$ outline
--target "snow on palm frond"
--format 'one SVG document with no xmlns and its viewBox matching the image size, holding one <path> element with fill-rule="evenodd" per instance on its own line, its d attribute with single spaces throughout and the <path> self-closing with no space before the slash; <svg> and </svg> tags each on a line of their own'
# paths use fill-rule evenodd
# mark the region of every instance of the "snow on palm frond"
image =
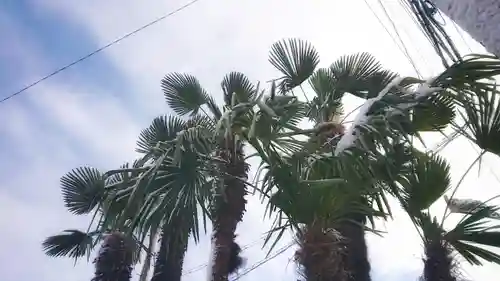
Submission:
<svg viewBox="0 0 500 281">
<path fill-rule="evenodd" d="M 479 200 L 467 199 L 461 199 L 449 198 L 444 194 L 444 199 L 451 213 L 473 214 L 483 209 L 489 207 L 485 203 Z M 500 214 L 497 212 L 491 211 L 488 218 L 500 219 Z"/>
<path fill-rule="evenodd" d="M 372 107 L 374 103 L 381 100 L 389 91 L 391 88 L 400 84 L 403 78 L 401 77 L 397 77 L 390 83 L 375 97 L 367 100 L 360 109 L 351 127 L 347 131 L 341 138 L 338 143 L 335 149 L 335 155 L 339 155 L 341 153 L 345 150 L 353 146 L 358 137 L 359 133 L 359 127 L 364 125 L 368 122 L 369 118 L 369 112 Z"/>
<path fill-rule="evenodd" d="M 360 134 L 360 128 L 366 125 L 371 121 L 373 105 L 379 102 L 385 97 L 386 97 L 393 88 L 396 88 L 403 93 L 403 96 L 408 96 L 411 98 L 411 102 L 407 103 L 400 103 L 392 106 L 387 112 L 387 116 L 391 116 L 398 112 L 399 112 L 409 109 L 418 104 L 418 102 L 429 97 L 434 93 L 444 90 L 440 87 L 431 87 L 436 78 L 430 78 L 424 81 L 408 77 L 397 76 L 383 89 L 379 93 L 376 97 L 367 99 L 360 109 L 352 125 L 340 139 L 335 150 L 335 155 L 338 155 L 347 149 L 353 146 Z M 413 82 L 420 82 L 420 85 L 414 90 L 410 90 L 403 87 L 402 85 L 404 81 L 412 83 Z"/>
</svg>

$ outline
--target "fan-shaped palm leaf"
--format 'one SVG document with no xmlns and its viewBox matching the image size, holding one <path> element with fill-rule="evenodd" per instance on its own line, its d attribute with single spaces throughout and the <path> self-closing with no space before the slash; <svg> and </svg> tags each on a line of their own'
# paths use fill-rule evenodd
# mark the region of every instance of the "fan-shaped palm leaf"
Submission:
<svg viewBox="0 0 500 281">
<path fill-rule="evenodd" d="M 500 225 L 492 226 L 488 222 L 488 218 L 491 212 L 495 212 L 499 209 L 497 208 L 486 207 L 479 211 L 466 217 L 460 222 L 450 231 L 448 231 L 444 237 L 470 264 L 481 265 L 480 258 L 489 262 L 500 264 L 500 255 L 492 251 L 485 249 L 484 246 L 491 247 L 500 248 L 500 232 L 497 230 L 500 229 Z"/>
<path fill-rule="evenodd" d="M 131 189 L 127 189 L 120 193 L 113 205 L 124 204 L 121 211 L 118 215 L 120 223 L 130 220 L 130 227 L 138 231 L 138 240 L 142 242 L 150 231 L 159 231 L 164 223 L 169 223 L 175 216 L 181 216 L 194 222 L 193 231 L 196 240 L 199 236 L 199 205 L 206 206 L 211 186 L 207 188 L 207 171 L 214 171 L 209 162 L 196 151 L 184 146 L 180 151 L 180 157 L 181 161 L 174 163 L 172 156 L 165 154 L 154 163 L 150 171 L 141 175 Z M 113 222 L 113 218 L 106 218 L 106 221 Z M 108 228 L 114 228 L 112 223 Z"/>
<path fill-rule="evenodd" d="M 447 191 L 450 186 L 451 181 L 450 174 L 450 168 L 444 159 L 436 155 L 428 155 L 415 151 L 414 154 L 416 158 L 409 166 L 406 174 L 402 175 L 400 180 L 397 182 L 402 186 L 403 192 L 403 204 L 405 208 L 411 215 L 418 214 L 423 210 L 428 208 Z"/>
<path fill-rule="evenodd" d="M 97 169 L 89 167 L 82 167 L 74 169 L 61 178 L 61 188 L 65 205 L 71 213 L 78 215 L 89 213 L 103 200 L 105 181 L 103 176 Z"/>
<path fill-rule="evenodd" d="M 466 126 L 471 132 L 471 137 L 480 148 L 500 156 L 500 105 L 498 97 L 499 93 L 496 87 L 492 87 L 488 90 L 479 90 L 475 92 L 476 96 L 469 99 L 469 101 L 463 104 L 466 115 Z"/>
<path fill-rule="evenodd" d="M 247 77 L 243 73 L 237 72 L 231 72 L 225 76 L 221 84 L 223 92 L 225 104 L 228 105 L 235 106 L 232 103 L 232 96 L 235 92 L 237 99 L 237 103 L 242 103 L 247 102 L 251 100 L 255 97 L 255 88 Z"/>
<path fill-rule="evenodd" d="M 271 64 L 279 70 L 284 76 L 279 79 L 281 80 L 279 87 L 282 92 L 287 92 L 300 85 L 312 75 L 319 62 L 319 56 L 317 52 L 310 43 L 299 39 L 287 39 L 289 40 L 284 40 L 274 43 L 271 48 L 269 60 Z"/>
<path fill-rule="evenodd" d="M 432 87 L 438 86 L 447 89 L 451 89 L 455 91 L 460 98 L 462 92 L 465 90 L 477 91 L 479 89 L 490 89 L 492 84 L 492 79 L 500 74 L 500 59 L 495 56 L 489 55 L 481 55 L 473 54 L 467 56 L 462 60 L 454 64 L 448 68 L 438 76 L 436 78 L 429 81 Z"/>
<path fill-rule="evenodd" d="M 137 144 L 138 148 L 136 150 L 137 152 L 146 154 L 151 152 L 156 146 L 160 142 L 172 141 L 176 138 L 178 133 L 184 129 L 185 129 L 186 123 L 185 121 L 176 116 L 159 116 L 154 119 L 151 125 L 147 128 L 141 131 Z"/>
<path fill-rule="evenodd" d="M 64 230 L 63 233 L 46 238 L 42 244 L 43 249 L 45 253 L 49 256 L 54 257 L 59 257 L 63 256 L 73 258 L 77 258 L 82 257 L 88 255 L 92 251 L 94 243 L 93 233 L 87 233 L 77 230 Z"/>
<path fill-rule="evenodd" d="M 342 92 L 348 92 L 361 98 L 373 98 L 390 82 L 398 75 L 382 68 L 381 64 L 369 53 L 364 52 L 351 55 L 342 56 L 333 63 L 330 68 L 335 78 L 335 85 L 338 90 Z"/>
<path fill-rule="evenodd" d="M 341 100 L 344 94 L 341 90 L 337 88 L 335 77 L 330 69 L 323 68 L 318 70 L 310 77 L 309 82 L 316 95 L 307 105 L 307 115 L 311 120 L 316 122 L 317 124 L 323 122 L 332 121 L 333 117 L 341 115 L 343 113 Z"/>
<path fill-rule="evenodd" d="M 418 131 L 431 131 L 442 130 L 452 122 L 455 118 L 454 101 L 452 97 L 443 95 L 436 95 L 420 103 L 414 107 L 412 123 L 415 130 Z"/>
<path fill-rule="evenodd" d="M 189 114 L 194 115 L 198 113 L 202 105 L 205 105 L 208 101 L 208 94 L 201 86 L 197 78 L 188 74 L 172 73 L 167 75 L 162 79 L 161 84 L 167 103 L 177 114 L 184 115 Z"/>
</svg>

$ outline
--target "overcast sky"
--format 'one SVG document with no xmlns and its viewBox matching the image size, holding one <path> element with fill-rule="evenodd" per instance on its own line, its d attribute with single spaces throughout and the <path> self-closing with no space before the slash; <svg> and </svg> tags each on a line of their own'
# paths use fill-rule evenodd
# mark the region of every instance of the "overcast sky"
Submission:
<svg viewBox="0 0 500 281">
<path fill-rule="evenodd" d="M 200 0 L 196 4 L 36 86 L 24 93 L 0 105 L 0 230 L 0 270 L 4 281 L 87 281 L 92 277 L 93 265 L 82 260 L 75 267 L 70 260 L 44 257 L 40 244 L 45 237 L 65 229 L 87 227 L 88 218 L 69 215 L 64 209 L 59 188 L 59 178 L 72 168 L 88 164 L 103 170 L 113 168 L 134 157 L 135 142 L 141 128 L 146 128 L 154 116 L 171 113 L 164 101 L 160 86 L 161 77 L 170 72 L 187 72 L 195 75 L 216 99 L 221 100 L 219 84 L 225 73 L 235 70 L 245 73 L 254 81 L 266 81 L 279 75 L 266 60 L 272 42 L 289 37 L 298 37 L 310 41 L 321 54 L 321 66 L 327 66 L 341 55 L 364 51 L 374 54 L 386 67 L 405 75 L 416 75 L 414 67 L 397 44 L 397 36 L 377 0 L 367 0 L 389 31 L 385 30 L 363 0 L 300 1 L 296 0 Z M 46 74 L 82 56 L 140 26 L 185 4 L 187 0 L 150 1 L 110 0 L 106 1 L 24 0 L 25 1 L 0 1 L 0 97 L 5 97 Z M 393 281 L 416 280 L 421 271 L 422 246 L 414 229 L 401 211 L 396 210 L 395 221 L 379 225 L 388 232 L 383 238 L 368 236 L 373 281 Z M 441 70 L 439 61 L 397 0 L 383 0 L 418 71 L 425 76 L 436 74 Z M 238 243 L 250 246 L 242 254 L 248 258 L 247 269 L 263 258 L 261 234 L 269 228 L 269 223 L 262 221 L 263 209 L 256 198 L 251 198 L 247 214 L 238 229 Z M 487 199 L 498 194 L 500 183 L 492 168 L 500 163 L 494 157 L 486 157 L 480 174 L 476 170 L 467 177 L 457 196 L 463 198 Z M 249 273 L 240 280 L 295 280 L 295 265 L 289 261 L 295 251 L 291 249 L 279 257 Z M 463 140 L 458 140 L 444 150 L 443 154 L 451 164 L 455 184 L 477 154 L 478 148 Z M 185 264 L 185 272 L 209 262 L 209 241 L 206 235 L 198 245 L 190 245 Z M 463 268 L 466 278 L 476 280 L 495 280 L 494 265 L 473 268 L 465 264 Z M 485 52 L 482 48 L 448 22 L 446 26 L 464 51 Z M 185 275 L 184 280 L 205 280 L 206 268 Z M 352 98 L 347 101 L 347 108 L 354 108 L 360 101 Z M 435 135 L 427 135 L 430 147 L 440 139 Z M 440 217 L 444 207 L 441 201 L 433 210 Z"/>
</svg>

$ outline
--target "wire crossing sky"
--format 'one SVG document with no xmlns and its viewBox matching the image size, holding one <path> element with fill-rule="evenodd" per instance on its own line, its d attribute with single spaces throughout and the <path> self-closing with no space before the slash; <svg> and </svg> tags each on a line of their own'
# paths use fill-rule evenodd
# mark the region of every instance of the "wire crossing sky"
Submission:
<svg viewBox="0 0 500 281">
<path fill-rule="evenodd" d="M 1 111 L 0 168 L 0 206 L 10 212 L 0 218 L 0 259 L 5 262 L 0 265 L 5 280 L 28 281 L 50 281 L 54 280 L 85 281 L 93 275 L 93 264 L 83 260 L 74 265 L 72 260 L 47 258 L 41 250 L 40 241 L 64 229 L 87 229 L 89 218 L 70 215 L 62 205 L 59 178 L 70 170 L 83 165 L 90 165 L 103 170 L 115 168 L 137 156 L 134 151 L 140 130 L 148 126 L 155 116 L 173 113 L 167 108 L 159 82 L 168 72 L 183 72 L 193 74 L 218 102 L 222 101 L 220 83 L 224 75 L 231 71 L 243 71 L 254 83 L 280 77 L 268 61 L 268 50 L 273 43 L 284 38 L 300 38 L 311 42 L 320 54 L 320 67 L 326 67 L 342 55 L 365 51 L 374 55 L 385 67 L 405 75 L 428 77 L 441 71 L 442 67 L 431 46 L 399 1 L 381 0 L 325 0 L 308 2 L 301 0 L 222 0 L 200 1 L 168 21 L 151 25 L 89 59 L 78 62 L 72 71 L 63 70 L 26 90 L 21 90 L 50 73 L 109 44 L 111 39 L 135 29 L 191 2 L 183 0 L 153 1 L 115 0 L 104 1 L 28 0 L 24 1 L 3 1 L 0 5 L 0 82 L 3 94 L 22 92 L 4 104 Z M 421 272 L 422 247 L 417 234 L 402 212 L 396 208 L 393 221 L 380 223 L 380 229 L 388 231 L 381 237 L 369 234 L 368 239 L 373 281 L 395 281 L 416 280 Z M 292 248 L 241 276 L 239 280 L 292 280 L 297 277 L 295 264 L 287 266 L 296 249 Z M 239 245 L 248 245 L 271 227 L 269 220 L 263 220 L 264 208 L 257 196 L 248 196 L 248 210 L 237 231 Z M 459 198 L 488 199 L 498 194 L 497 179 L 487 168 L 479 173 L 470 173 L 457 194 Z M 458 139 L 441 149 L 441 153 L 451 164 L 454 184 L 477 155 L 469 142 Z M 209 262 L 210 238 L 208 234 L 200 238 L 199 244 L 190 243 L 185 264 L 186 271 Z M 446 20 L 446 27 L 462 50 L 483 51 L 482 47 Z M 498 268 L 488 265 L 480 267 L 463 266 L 467 278 L 477 280 L 493 280 Z M 265 260 L 268 248 L 250 247 L 243 253 L 248 260 L 244 272 Z M 184 276 L 186 281 L 203 280 L 207 272 L 200 270 Z M 345 101 L 346 113 L 361 105 L 360 100 L 348 97 Z M 428 135 L 430 149 L 443 141 L 442 136 Z M 485 163 L 492 167 L 500 164 L 496 159 L 485 158 Z M 276 250 L 292 242 L 292 235 L 288 235 Z M 434 207 L 440 214 L 445 206 L 441 203 Z M 257 162 L 253 164 L 249 178 L 253 178 Z"/>
</svg>

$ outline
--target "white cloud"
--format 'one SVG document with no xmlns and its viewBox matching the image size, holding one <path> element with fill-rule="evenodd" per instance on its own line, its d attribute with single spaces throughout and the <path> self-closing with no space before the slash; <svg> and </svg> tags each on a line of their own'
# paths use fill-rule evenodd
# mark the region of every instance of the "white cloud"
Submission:
<svg viewBox="0 0 500 281">
<path fill-rule="evenodd" d="M 85 164 L 111 166 L 133 157 L 134 144 L 139 130 L 146 125 L 141 120 L 165 113 L 165 106 L 158 82 L 167 72 L 192 72 L 218 99 L 218 86 L 223 75 L 232 70 L 242 71 L 252 79 L 265 81 L 277 74 L 266 60 L 271 43 L 286 37 L 297 37 L 309 40 L 320 52 L 323 66 L 342 55 L 362 51 L 370 51 L 387 66 L 404 74 L 413 74 L 413 68 L 362 1 L 316 1 L 282 0 L 264 1 L 204 0 L 93 57 L 109 59 L 133 87 L 129 90 L 136 104 L 127 104 L 115 90 L 58 79 L 47 81 L 27 93 L 29 103 L 17 103 L 15 99 L 4 106 L 0 112 L 3 122 L 0 129 L 7 142 L 0 147 L 16 159 L 0 161 L 3 173 L 0 206 L 12 211 L 12 215 L 0 218 L 1 236 L 2 260 L 10 260 L 0 267 L 9 280 L 31 280 L 34 276 L 43 281 L 63 278 L 70 281 L 89 280 L 93 265 L 81 263 L 74 269 L 68 260 L 52 259 L 43 256 L 39 244 L 44 237 L 65 228 L 86 226 L 87 220 L 68 215 L 62 207 L 58 186 L 59 177 L 73 167 Z M 182 5 L 185 1 L 71 1 L 31 1 L 41 11 L 62 19 L 63 24 L 80 25 L 100 46 Z M 388 233 L 384 238 L 369 236 L 370 254 L 374 275 L 380 279 L 416 276 L 421 268 L 421 249 L 417 234 L 402 213 L 398 211 L 395 222 L 386 222 Z M 16 27 L 12 20 L 8 25 L 0 25 L 8 31 L 16 48 L 0 49 L 0 57 L 15 56 L 22 73 L 31 79 L 45 71 L 43 57 L 33 42 L 13 31 Z M 387 6 L 395 19 L 408 48 L 426 76 L 439 70 L 439 61 L 423 59 L 431 56 L 431 50 L 421 35 L 415 35 L 415 28 L 398 5 L 393 3 Z M 255 241 L 259 234 L 269 229 L 269 223 L 262 223 L 262 209 L 253 197 L 244 222 L 238 229 L 240 245 L 245 245 Z M 498 182 L 487 169 L 478 180 L 470 175 L 459 192 L 460 197 L 488 198 L 494 195 Z M 246 281 L 257 276 L 271 280 L 291 279 L 296 267 L 291 263 L 284 272 L 283 267 L 294 249 L 247 275 Z M 443 152 L 452 165 L 456 181 L 476 155 L 468 143 L 456 142 Z M 185 270 L 209 261 L 209 240 L 205 236 L 199 245 L 189 248 Z M 493 265 L 480 268 L 463 267 L 476 279 L 493 279 Z M 246 251 L 249 267 L 264 257 L 265 253 L 258 243 Z M 391 29 L 376 1 L 368 0 L 386 24 Z M 189 275 L 188 280 L 197 280 L 206 276 L 204 269 Z M 72 72 L 77 77 L 77 65 Z M 7 22 L 6 17 L 0 16 L 0 20 Z"/>
</svg>

